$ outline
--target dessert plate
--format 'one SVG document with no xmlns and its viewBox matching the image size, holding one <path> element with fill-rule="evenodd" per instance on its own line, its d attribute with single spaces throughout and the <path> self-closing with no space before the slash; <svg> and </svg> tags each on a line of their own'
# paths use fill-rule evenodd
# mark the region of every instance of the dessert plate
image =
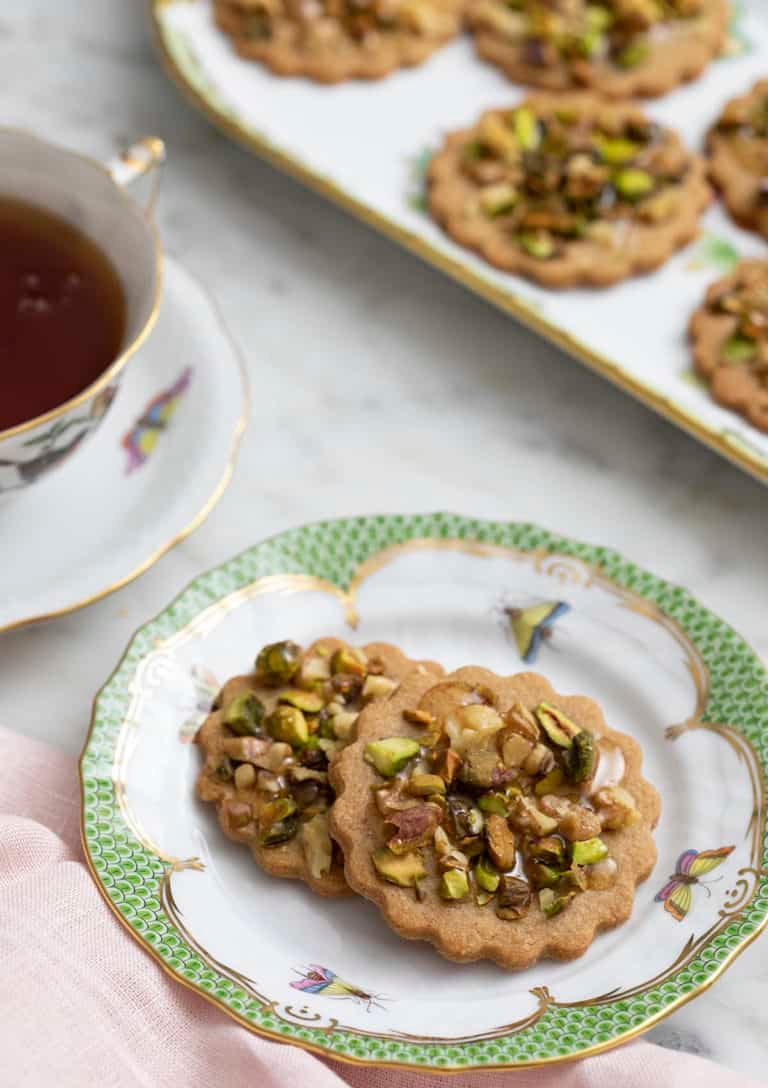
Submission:
<svg viewBox="0 0 768 1088">
<path fill-rule="evenodd" d="M 424 178 L 429 159 L 448 131 L 470 125 L 484 109 L 515 103 L 524 91 L 476 56 L 468 36 L 451 43 L 420 66 L 371 83 L 351 82 L 327 88 L 306 80 L 281 78 L 236 55 L 229 40 L 214 26 L 210 0 L 149 0 L 156 39 L 166 70 L 192 102 L 230 137 L 294 176 L 557 344 L 593 369 L 762 480 L 768 481 L 768 436 L 714 402 L 693 372 L 686 337 L 687 316 L 699 303 L 707 285 L 730 269 L 740 256 L 762 255 L 762 241 L 734 227 L 718 203 L 704 213 L 702 239 L 676 255 L 654 274 L 633 279 L 608 290 L 550 291 L 495 269 L 448 238 L 425 212 Z M 737 0 L 726 56 L 711 64 L 699 80 L 647 105 L 650 116 L 679 129 L 689 146 L 700 148 L 705 130 L 719 114 L 725 101 L 764 75 L 768 33 L 763 0 Z"/>
<path fill-rule="evenodd" d="M 98 697 L 81 761 L 83 840 L 89 867 L 105 899 L 135 939 L 171 974 L 256 1033 L 348 1061 L 434 1072 L 535 1066 L 596 1053 L 638 1034 L 708 987 L 768 923 L 765 781 L 768 764 L 768 676 L 748 645 L 686 593 L 605 548 L 588 546 L 525 524 L 483 522 L 439 515 L 370 517 L 310 525 L 265 541 L 195 580 L 167 609 L 140 629 Z M 663 811 L 657 834 L 659 861 L 650 879 L 638 888 L 633 916 L 624 926 L 598 936 L 582 959 L 509 974 L 489 963 L 455 965 L 423 943 L 398 939 L 372 904 L 355 897 L 323 901 L 298 882 L 271 878 L 254 865 L 247 851 L 224 838 L 209 808 L 193 796 L 200 755 L 191 741 L 223 679 L 251 668 L 253 655 L 263 643 L 288 636 L 305 643 L 321 635 L 395 642 L 409 655 L 437 659 L 449 669 L 477 661 L 502 674 L 534 667 L 562 693 L 586 693 L 602 704 L 608 723 L 635 736 L 645 750 L 644 774 L 661 792 Z"/>
<path fill-rule="evenodd" d="M 129 365 L 116 400 L 102 428 L 73 459 L 36 486 L 13 495 L 0 508 L 1 535 L 11 561 L 0 565 L 0 631 L 72 611 L 109 594 L 141 574 L 175 544 L 199 526 L 221 496 L 231 476 L 247 409 L 244 373 L 236 351 L 207 292 L 176 260 L 164 259 L 164 294 L 156 329 Z M 38 442 L 41 459 L 60 437 L 56 424 Z"/>
</svg>

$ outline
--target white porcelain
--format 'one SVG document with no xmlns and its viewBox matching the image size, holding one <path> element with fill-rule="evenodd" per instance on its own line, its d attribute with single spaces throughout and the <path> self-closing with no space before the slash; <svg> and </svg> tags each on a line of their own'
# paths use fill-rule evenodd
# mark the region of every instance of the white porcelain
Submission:
<svg viewBox="0 0 768 1088">
<path fill-rule="evenodd" d="M 81 231 L 102 249 L 118 273 L 126 300 L 126 326 L 120 354 L 91 385 L 70 400 L 37 417 L 0 431 L 0 497 L 6 498 L 27 489 L 79 450 L 86 439 L 95 434 L 116 396 L 125 366 L 154 327 L 160 301 L 162 257 L 158 236 L 147 212 L 125 192 L 124 186 L 160 165 L 165 155 L 162 141 L 148 138 L 127 151 L 109 166 L 44 140 L 28 132 L 0 128 L 0 197 L 15 197 L 49 211 Z"/>
<path fill-rule="evenodd" d="M 768 922 L 768 875 L 762 871 L 768 707 L 766 673 L 744 642 L 688 595 L 607 550 L 588 547 L 529 525 L 482 522 L 442 514 L 329 521 L 280 534 L 197 578 L 174 603 L 137 632 L 122 661 L 99 695 L 82 760 L 86 841 L 93 873 L 134 936 L 168 969 L 259 1033 L 347 1059 L 431 1069 L 523 1066 L 596 1052 L 639 1033 L 706 988 Z M 644 751 L 644 774 L 662 794 L 657 866 L 638 891 L 630 921 L 597 937 L 583 957 L 570 963 L 543 962 L 511 974 L 489 963 L 456 966 L 425 943 L 397 938 L 373 905 L 359 898 L 319 899 L 302 884 L 264 874 L 243 848 L 224 838 L 211 807 L 198 801 L 193 787 L 202 761 L 191 740 L 224 679 L 249 669 L 262 644 L 286 636 L 306 643 L 323 635 L 396 642 L 411 656 L 437 659 L 448 669 L 475 662 L 507 675 L 530 667 L 545 674 L 559 693 L 585 693 L 600 702 L 609 724 L 636 737 Z M 566 602 L 533 661 L 522 661 L 507 612 L 545 601 Z M 717 866 L 690 887 L 690 909 L 678 917 L 665 908 L 662 891 L 689 849 L 717 852 Z M 319 966 L 346 981 L 344 991 L 312 983 Z"/>
<path fill-rule="evenodd" d="M 467 126 L 485 109 L 513 103 L 527 92 L 476 56 L 468 35 L 450 44 L 417 68 L 401 71 L 379 81 L 320 86 L 304 79 L 276 77 L 257 63 L 242 60 L 213 22 L 211 0 L 153 0 L 155 29 L 167 68 L 193 102 L 229 135 L 300 179 L 556 342 L 598 372 L 761 479 L 768 480 L 768 438 L 738 415 L 719 406 L 693 374 L 686 336 L 687 317 L 699 303 L 708 284 L 730 268 L 739 255 L 763 255 L 765 243 L 735 226 L 717 203 L 702 216 L 703 238 L 675 256 L 653 275 L 634 278 L 609 290 L 550 291 L 498 270 L 450 240 L 424 212 L 424 174 L 428 159 L 447 131 Z M 729 97 L 741 93 L 765 72 L 768 32 L 764 0 L 741 0 L 735 5 L 728 56 L 711 63 L 700 79 L 646 105 L 649 115 L 679 129 L 689 146 L 701 148 L 704 133 Z"/>
<path fill-rule="evenodd" d="M 164 295 L 155 329 L 126 370 L 119 395 L 110 413 L 110 423 L 86 442 L 79 456 L 1 509 L 0 521 L 5 560 L 0 566 L 0 630 L 72 610 L 114 590 L 143 571 L 202 521 L 221 495 L 231 475 L 239 438 L 245 422 L 245 389 L 240 360 L 212 302 L 202 286 L 174 260 L 166 259 Z M 0 487 L 13 486 L 14 470 L 0 465 Z"/>
</svg>

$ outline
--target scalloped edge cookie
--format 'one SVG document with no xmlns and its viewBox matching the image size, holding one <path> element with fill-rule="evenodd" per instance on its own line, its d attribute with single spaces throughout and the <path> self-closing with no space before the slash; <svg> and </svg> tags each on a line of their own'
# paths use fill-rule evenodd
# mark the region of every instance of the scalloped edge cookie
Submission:
<svg viewBox="0 0 768 1088">
<path fill-rule="evenodd" d="M 478 55 L 502 70 L 510 80 L 551 91 L 572 91 L 584 87 L 611 98 L 656 97 L 663 95 L 683 83 L 696 79 L 721 51 L 726 41 L 730 10 L 728 0 L 710 0 L 705 24 L 686 36 L 684 41 L 672 39 L 655 44 L 650 59 L 634 68 L 626 71 L 610 66 L 591 66 L 585 62 L 581 82 L 577 81 L 564 63 L 555 69 L 526 64 L 519 44 L 506 40 L 498 33 L 482 25 L 478 13 L 488 0 L 470 0 L 467 10 L 467 21 L 473 35 Z"/>
<path fill-rule="evenodd" d="M 768 78 L 757 82 L 745 94 L 736 96 L 727 103 L 718 119 L 708 132 L 706 143 L 709 160 L 709 177 L 717 188 L 730 215 L 743 228 L 754 231 L 768 240 L 768 206 L 760 207 L 757 202 L 758 187 L 761 180 L 768 176 L 768 168 L 764 175 L 739 162 L 734 152 L 733 142 L 729 135 L 718 131 L 717 126 L 727 108 L 733 104 L 745 104 L 751 99 L 768 95 Z M 768 146 L 768 139 L 763 142 Z"/>
<path fill-rule="evenodd" d="M 649 877 L 658 855 L 651 830 L 658 822 L 661 802 L 656 789 L 641 776 L 642 752 L 635 740 L 608 727 L 596 702 L 584 696 L 561 696 L 540 675 L 526 672 L 503 678 L 479 667 L 465 667 L 443 677 L 443 681 L 459 680 L 492 690 L 502 713 L 517 701 L 532 707 L 543 701 L 553 704 L 593 733 L 620 747 L 626 765 L 621 783 L 633 794 L 642 820 L 622 830 L 601 832 L 618 867 L 616 883 L 606 891 L 588 890 L 580 893 L 563 912 L 549 919 L 533 905 L 526 916 L 516 921 L 505 921 L 468 899 L 447 903 L 431 892 L 420 902 L 412 890 L 386 883 L 377 875 L 371 861 L 372 851 L 386 843 L 382 821 L 371 789 L 382 780 L 363 758 L 364 746 L 372 740 L 398 735 L 419 738 L 424 728 L 404 721 L 402 710 L 413 708 L 434 682 L 429 676 L 411 674 L 387 703 L 369 707 L 359 719 L 358 739 L 340 754 L 330 771 L 337 798 L 330 815 L 331 833 L 344 850 L 346 880 L 356 892 L 378 905 L 389 925 L 403 938 L 427 940 L 448 960 L 467 962 L 488 959 L 509 970 L 524 969 L 544 957 L 568 961 L 585 953 L 599 931 L 612 928 L 627 920 L 632 912 L 636 885 Z"/>
<path fill-rule="evenodd" d="M 466 213 L 467 207 L 479 188 L 462 170 L 462 149 L 476 138 L 482 120 L 501 111 L 494 109 L 484 112 L 474 126 L 447 134 L 443 148 L 432 158 L 428 171 L 428 206 L 433 219 L 459 244 L 478 253 L 489 263 L 502 270 L 521 275 L 550 288 L 568 288 L 578 286 L 606 287 L 635 275 L 653 271 L 698 235 L 700 216 L 712 199 L 703 157 L 689 151 L 690 170 L 683 183 L 684 197 L 679 215 L 657 224 L 634 222 L 623 238 L 621 246 L 609 247 L 594 241 L 577 240 L 568 244 L 564 256 L 542 261 L 531 256 L 505 234 L 503 226 L 496 220 Z M 567 108 L 594 113 L 607 108 L 633 118 L 648 120 L 641 108 L 630 103 L 608 103 L 593 94 L 532 95 L 514 106 L 546 111 Z"/>
<path fill-rule="evenodd" d="M 351 890 L 345 880 L 342 861 L 335 848 L 330 872 L 316 878 L 310 871 L 299 836 L 272 847 L 264 847 L 253 841 L 253 836 L 230 827 L 224 813 L 225 802 L 232 799 L 248 801 L 257 795 L 254 787 L 239 791 L 233 782 L 221 782 L 214 773 L 221 760 L 224 736 L 223 709 L 216 709 L 208 716 L 194 738 L 204 754 L 204 763 L 196 781 L 196 792 L 202 801 L 215 804 L 219 823 L 225 835 L 233 841 L 248 845 L 254 860 L 264 871 L 275 877 L 301 880 L 320 896 L 334 896 L 350 894 Z M 409 659 L 396 647 L 390 644 L 374 642 L 361 647 L 368 658 L 379 657 L 384 664 L 384 675 L 402 682 L 413 673 L 434 682 L 444 670 L 435 662 L 419 662 Z M 248 691 L 255 691 L 270 710 L 281 688 L 266 688 L 259 684 L 252 673 L 230 679 L 221 690 L 216 703 L 224 706 L 233 697 Z M 316 640 L 305 652 L 308 657 L 321 643 L 332 651 L 349 643 L 329 637 Z"/>
<path fill-rule="evenodd" d="M 763 386 L 747 368 L 731 366 L 721 361 L 720 350 L 723 343 L 734 331 L 734 318 L 731 314 L 713 312 L 709 307 L 724 291 L 739 284 L 745 272 L 756 267 L 768 277 L 768 260 L 751 259 L 740 261 L 732 273 L 712 283 L 706 293 L 704 303 L 693 312 L 689 324 L 689 335 L 696 372 L 707 382 L 711 395 L 722 406 L 740 413 L 756 428 L 768 434 L 768 386 Z"/>
<path fill-rule="evenodd" d="M 230 37 L 237 53 L 244 58 L 261 62 L 275 75 L 287 77 L 302 76 L 323 84 L 333 84 L 349 80 L 379 80 L 401 68 L 417 66 L 461 32 L 463 0 L 431 0 L 436 18 L 442 25 L 432 33 L 404 29 L 392 32 L 371 34 L 368 42 L 357 42 L 348 36 L 319 48 L 295 42 L 287 32 L 278 41 L 249 39 L 244 30 L 247 6 L 240 0 L 215 0 L 214 16 L 217 27 Z M 288 32 L 294 21 L 284 18 L 279 23 Z"/>
</svg>

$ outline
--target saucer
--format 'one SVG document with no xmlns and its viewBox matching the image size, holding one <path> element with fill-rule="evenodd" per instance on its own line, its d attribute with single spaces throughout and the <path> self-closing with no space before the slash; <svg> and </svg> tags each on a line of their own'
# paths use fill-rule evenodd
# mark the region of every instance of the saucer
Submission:
<svg viewBox="0 0 768 1088">
<path fill-rule="evenodd" d="M 107 422 L 74 458 L 37 485 L 7 501 L 0 509 L 0 525 L 7 561 L 0 565 L 0 631 L 71 612 L 113 592 L 144 572 L 174 545 L 199 526 L 218 501 L 230 480 L 247 410 L 245 375 L 238 355 L 205 288 L 174 260 L 165 258 L 162 310 L 150 339 L 130 363 Z"/>
</svg>

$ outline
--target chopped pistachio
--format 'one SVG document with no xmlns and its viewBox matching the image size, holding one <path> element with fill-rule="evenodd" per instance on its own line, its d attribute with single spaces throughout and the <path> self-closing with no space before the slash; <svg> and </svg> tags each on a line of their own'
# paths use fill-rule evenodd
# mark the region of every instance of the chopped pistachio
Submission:
<svg viewBox="0 0 768 1088">
<path fill-rule="evenodd" d="M 244 692 L 231 700 L 224 709 L 224 722 L 232 731 L 241 736 L 257 736 L 262 732 L 260 728 L 264 717 L 264 706 L 253 692 Z"/>
<path fill-rule="evenodd" d="M 516 237 L 523 250 L 535 259 L 544 260 L 551 258 L 555 252 L 555 243 L 552 237 L 547 231 L 539 230 L 535 231 L 523 231 Z"/>
<path fill-rule="evenodd" d="M 608 39 L 601 29 L 595 28 L 590 28 L 583 33 L 579 39 L 578 43 L 581 54 L 586 58 L 593 58 L 603 54 L 608 43 Z"/>
<path fill-rule="evenodd" d="M 446 786 L 444 780 L 438 775 L 422 773 L 424 774 L 412 774 L 408 781 L 407 787 L 409 792 L 416 796 L 427 796 L 435 794 L 444 794 L 446 791 Z"/>
<path fill-rule="evenodd" d="M 511 119 L 513 129 L 518 146 L 524 151 L 535 150 L 541 142 L 541 132 L 538 120 L 532 110 L 523 106 L 513 111 Z"/>
<path fill-rule="evenodd" d="M 479 797 L 477 803 L 482 812 L 487 813 L 494 813 L 506 817 L 508 813 L 508 803 L 506 797 L 502 794 L 498 792 L 488 792 Z"/>
<path fill-rule="evenodd" d="M 549 887 L 557 883 L 561 875 L 559 870 L 542 862 L 533 862 L 528 865 L 527 870 L 531 881 L 536 888 Z"/>
<path fill-rule="evenodd" d="M 529 851 L 532 856 L 545 863 L 559 865 L 564 861 L 565 855 L 565 844 L 563 840 L 556 836 L 547 836 L 531 844 Z"/>
<path fill-rule="evenodd" d="M 371 857 L 374 867 L 381 877 L 387 881 L 401 887 L 411 887 L 426 876 L 426 871 L 419 853 L 412 853 L 397 855 L 387 848 L 383 847 L 374 851 Z"/>
<path fill-rule="evenodd" d="M 512 732 L 517 733 L 525 738 L 535 745 L 539 741 L 540 732 L 538 724 L 533 714 L 521 702 L 515 702 L 507 711 L 504 716 L 505 726 Z"/>
<path fill-rule="evenodd" d="M 605 30 L 609 28 L 614 21 L 614 16 L 608 9 L 601 4 L 589 4 L 586 9 L 586 24 L 590 29 Z"/>
<path fill-rule="evenodd" d="M 486 789 L 494 784 L 496 773 L 499 767 L 499 757 L 495 747 L 481 747 L 466 749 L 459 773 L 460 780 L 474 787 Z"/>
<path fill-rule="evenodd" d="M 330 678 L 330 663 L 327 657 L 318 652 L 310 657 L 305 658 L 301 664 L 294 681 L 307 690 L 315 690 L 325 684 Z"/>
<path fill-rule="evenodd" d="M 234 765 L 231 759 L 226 754 L 219 763 L 214 772 L 216 778 L 224 782 L 231 780 L 234 773 Z"/>
<path fill-rule="evenodd" d="M 602 828 L 608 830 L 617 830 L 635 823 L 641 818 L 632 794 L 621 786 L 601 788 L 595 795 L 594 800 L 598 810 L 598 821 Z"/>
<path fill-rule="evenodd" d="M 399 686 L 398 682 L 383 675 L 368 675 L 365 680 L 362 690 L 363 697 L 367 699 L 371 698 L 385 698 L 392 694 Z"/>
<path fill-rule="evenodd" d="M 475 895 L 475 902 L 480 908 L 485 906 L 494 898 L 494 893 L 483 891 L 477 891 Z"/>
<path fill-rule="evenodd" d="M 257 675 L 260 681 L 268 685 L 277 686 L 290 681 L 298 670 L 301 658 L 301 647 L 296 643 L 289 640 L 285 640 L 264 646 L 257 657 L 255 667 Z"/>
<path fill-rule="evenodd" d="M 537 796 L 543 796 L 560 786 L 564 780 L 564 776 L 562 770 L 558 767 L 554 767 L 546 776 L 535 784 L 534 791 Z"/>
<path fill-rule="evenodd" d="M 573 743 L 567 754 L 568 772 L 571 781 L 578 784 L 586 782 L 592 778 L 596 766 L 598 753 L 593 735 L 587 730 L 584 729 L 573 738 Z"/>
<path fill-rule="evenodd" d="M 355 675 L 361 678 L 365 677 L 367 672 L 367 663 L 362 652 L 348 646 L 336 650 L 330 658 L 330 667 L 332 675 L 343 673 Z"/>
<path fill-rule="evenodd" d="M 387 843 L 390 850 L 397 855 L 409 852 L 432 841 L 436 829 L 440 823 L 442 811 L 438 805 L 428 803 L 417 803 L 409 807 L 390 813 L 386 816 L 386 821 L 396 829 L 394 834 Z"/>
<path fill-rule="evenodd" d="M 265 723 L 270 735 L 276 740 L 298 747 L 306 744 L 309 737 L 309 732 L 306 719 L 300 710 L 292 706 L 278 705 L 268 718 Z"/>
<path fill-rule="evenodd" d="M 447 797 L 447 816 L 449 820 L 449 826 L 456 840 L 460 842 L 481 834 L 485 824 L 485 820 L 481 811 L 468 798 L 457 795 Z"/>
<path fill-rule="evenodd" d="M 444 779 L 447 784 L 451 784 L 461 766 L 462 759 L 454 749 L 448 748 L 443 754 L 435 766 L 436 772 Z"/>
<path fill-rule="evenodd" d="M 573 897 L 574 893 L 570 892 L 566 894 L 559 894 L 551 888 L 544 888 L 539 891 L 538 895 L 540 908 L 547 917 L 552 917 L 559 913 L 570 901 Z"/>
<path fill-rule="evenodd" d="M 287 689 L 278 695 L 278 702 L 292 706 L 307 714 L 318 714 L 323 708 L 324 702 L 321 696 L 314 692 L 309 692 L 298 689 Z"/>
<path fill-rule="evenodd" d="M 282 797 L 269 802 L 263 806 L 258 815 L 259 837 L 260 844 L 264 846 L 275 846 L 290 839 L 297 832 L 298 824 L 297 805 L 293 799 Z"/>
<path fill-rule="evenodd" d="M 484 855 L 477 860 L 474 871 L 475 879 L 479 887 L 488 892 L 493 893 L 497 891 L 501 878 L 501 874 L 490 860 Z"/>
<path fill-rule="evenodd" d="M 619 170 L 615 175 L 613 181 L 615 189 L 623 199 L 632 202 L 638 201 L 647 196 L 653 191 L 656 185 L 656 180 L 651 174 L 644 170 L 629 167 Z"/>
<path fill-rule="evenodd" d="M 350 740 L 359 715 L 356 713 L 343 711 L 334 715 L 331 722 L 333 736 L 329 739 Z"/>
<path fill-rule="evenodd" d="M 526 881 L 516 877 L 506 875 L 501 878 L 498 894 L 498 902 L 496 913 L 499 918 L 505 920 L 517 920 L 527 913 L 531 900 L 531 892 L 530 887 Z"/>
<path fill-rule="evenodd" d="M 571 857 L 574 865 L 594 865 L 598 862 L 602 862 L 604 857 L 608 857 L 608 848 L 602 839 L 587 839 L 582 842 L 571 842 Z"/>
<path fill-rule="evenodd" d="M 537 743 L 523 763 L 523 770 L 530 775 L 546 774 L 555 766 L 555 758 L 551 750 L 544 743 Z"/>
<path fill-rule="evenodd" d="M 740 364 L 753 361 L 757 356 L 757 345 L 756 341 L 744 336 L 737 334 L 725 341 L 721 350 L 721 356 L 728 364 Z"/>
<path fill-rule="evenodd" d="M 412 758 L 418 754 L 420 747 L 418 741 L 405 737 L 391 737 L 368 743 L 365 747 L 364 758 L 370 764 L 384 777 L 393 777 L 401 771 Z"/>
<path fill-rule="evenodd" d="M 442 874 L 441 878 L 439 891 L 441 896 L 446 899 L 457 900 L 464 898 L 469 894 L 469 884 L 466 872 L 456 869 L 450 869 Z"/>
<path fill-rule="evenodd" d="M 586 890 L 588 886 L 587 872 L 583 866 L 573 863 L 570 867 L 561 874 L 559 889 L 562 892 L 580 892 Z"/>
<path fill-rule="evenodd" d="M 610 165 L 619 166 L 626 164 L 633 159 L 640 149 L 640 145 L 636 142 L 623 137 L 615 137 L 611 138 L 597 138 L 596 146 L 603 160 Z"/>
<path fill-rule="evenodd" d="M 251 823 L 253 813 L 251 805 L 246 802 L 230 799 L 225 802 L 223 811 L 226 823 L 231 830 L 240 830 Z"/>
<path fill-rule="evenodd" d="M 523 765 L 533 750 L 534 745 L 530 739 L 506 727 L 498 736 L 499 748 L 503 764 L 508 768 L 517 768 Z"/>
<path fill-rule="evenodd" d="M 542 702 L 536 709 L 536 715 L 540 724 L 546 733 L 551 742 L 563 748 L 570 748 L 574 738 L 580 731 L 580 727 L 573 722 L 559 709 L 549 704 Z"/>
<path fill-rule="evenodd" d="M 646 60 L 649 54 L 649 48 L 647 44 L 640 41 L 636 41 L 629 44 L 622 49 L 615 58 L 618 65 L 624 69 L 634 68 Z"/>
<path fill-rule="evenodd" d="M 498 183 L 484 187 L 481 191 L 479 199 L 481 210 L 492 217 L 504 214 L 512 210 L 519 199 L 518 191 L 509 183 Z"/>
<path fill-rule="evenodd" d="M 531 798 L 523 795 L 515 799 L 510 810 L 510 821 L 521 832 L 529 833 L 539 837 L 549 835 L 557 829 L 557 820 L 541 811 Z"/>
</svg>

